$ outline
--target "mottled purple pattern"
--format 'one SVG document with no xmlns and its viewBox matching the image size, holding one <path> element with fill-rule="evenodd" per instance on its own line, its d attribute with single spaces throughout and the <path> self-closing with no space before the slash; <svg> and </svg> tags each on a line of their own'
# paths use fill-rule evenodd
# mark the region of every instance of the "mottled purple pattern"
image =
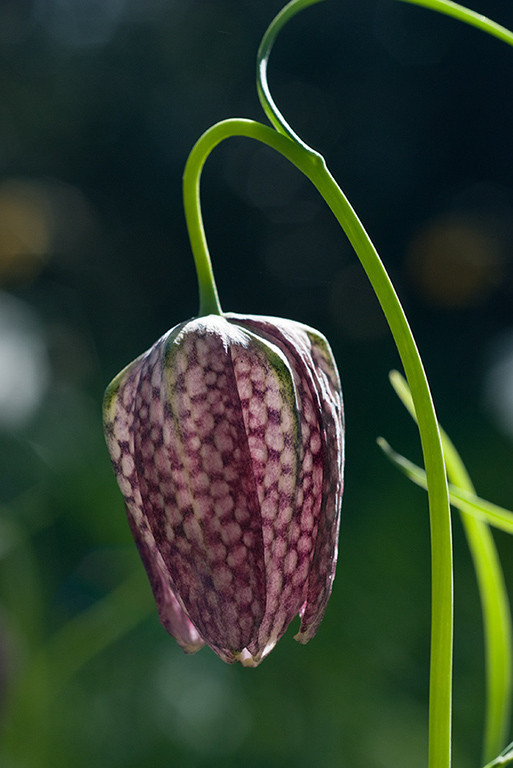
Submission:
<svg viewBox="0 0 513 768">
<path fill-rule="evenodd" d="M 163 625 L 189 653 L 206 643 L 224 659 L 255 666 L 269 652 L 298 612 L 303 618 L 298 639 L 305 643 L 317 631 L 330 593 L 335 568 L 343 466 L 343 422 L 340 386 L 332 355 L 324 338 L 305 326 L 286 320 L 231 315 L 202 317 L 177 326 L 116 378 L 106 392 L 104 414 L 107 441 L 118 481 L 125 498 L 131 527 L 152 585 Z"/>
<path fill-rule="evenodd" d="M 322 474 L 322 484 L 320 492 L 316 484 L 309 485 L 308 473 L 303 486 L 304 496 L 308 508 L 308 488 L 315 501 L 313 508 L 315 522 L 311 529 L 312 556 L 308 572 L 308 587 L 305 601 L 301 608 L 301 628 L 295 639 L 306 644 L 315 634 L 324 614 L 331 591 L 337 562 L 339 525 L 343 486 L 344 452 L 344 425 L 343 404 L 339 376 L 331 350 L 325 338 L 313 329 L 293 321 L 276 318 L 247 316 L 228 314 L 227 318 L 267 336 L 284 351 L 293 367 L 297 372 L 300 383 L 298 389 L 303 392 L 302 401 L 313 408 L 317 430 L 313 430 L 307 418 L 312 413 L 309 406 L 303 408 L 302 421 L 303 448 L 305 452 L 302 462 L 309 468 L 312 454 L 314 465 Z M 305 511 L 299 503 L 297 514 L 299 518 Z M 314 449 L 321 443 L 318 451 L 312 451 L 312 434 Z M 309 391 L 309 397 L 305 396 L 304 391 Z"/>
<path fill-rule="evenodd" d="M 140 379 L 140 357 L 117 376 L 107 390 L 104 402 L 104 421 L 106 440 L 120 488 L 124 496 L 131 530 L 147 572 L 157 604 L 162 623 L 187 653 L 194 653 L 203 646 L 204 642 L 188 618 L 171 586 L 161 554 L 145 517 L 134 460 L 134 417 L 135 395 Z"/>
</svg>

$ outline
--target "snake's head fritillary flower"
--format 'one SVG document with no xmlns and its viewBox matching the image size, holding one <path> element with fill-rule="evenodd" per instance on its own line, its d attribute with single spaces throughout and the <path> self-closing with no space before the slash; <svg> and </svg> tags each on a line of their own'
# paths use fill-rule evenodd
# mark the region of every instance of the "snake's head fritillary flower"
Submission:
<svg viewBox="0 0 513 768">
<path fill-rule="evenodd" d="M 130 526 L 149 577 L 163 625 L 186 652 L 194 652 L 207 643 L 223 660 L 254 667 L 269 653 L 297 613 L 302 619 L 296 639 L 305 644 L 316 632 L 324 613 L 334 579 L 343 478 L 344 428 L 340 381 L 331 351 L 323 335 L 300 323 L 275 318 L 226 314 L 200 317 L 176 326 L 114 379 L 105 394 L 104 415 L 106 437 L 117 479 L 125 499 Z"/>
</svg>

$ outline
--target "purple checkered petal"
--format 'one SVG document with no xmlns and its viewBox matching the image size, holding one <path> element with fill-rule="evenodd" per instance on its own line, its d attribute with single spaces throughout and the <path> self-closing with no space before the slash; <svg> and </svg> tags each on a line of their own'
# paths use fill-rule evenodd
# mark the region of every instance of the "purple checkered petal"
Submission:
<svg viewBox="0 0 513 768">
<path fill-rule="evenodd" d="M 297 639 L 304 643 L 316 633 L 330 593 L 335 569 L 343 467 L 343 418 L 339 379 L 326 339 L 306 326 L 282 319 L 228 315 L 197 318 L 174 328 L 116 378 L 106 392 L 104 415 L 107 441 L 118 480 L 126 502 L 131 528 L 149 577 L 164 626 L 189 653 L 207 643 L 223 660 L 255 667 L 273 647 L 298 612 L 303 619 Z"/>
<path fill-rule="evenodd" d="M 308 585 L 300 612 L 302 619 L 300 631 L 295 638 L 304 644 L 314 636 L 323 617 L 331 591 L 336 568 L 340 514 L 343 486 L 344 452 L 344 421 L 341 388 L 335 361 L 326 339 L 314 329 L 296 322 L 279 318 L 247 316 L 228 314 L 227 319 L 266 335 L 286 354 L 297 375 L 298 383 L 297 388 L 302 401 L 302 447 L 303 477 L 299 484 L 295 520 L 302 533 L 294 555 L 294 546 L 288 550 L 289 563 L 295 561 L 293 579 L 300 579 L 303 553 L 308 553 Z M 321 489 L 318 482 L 319 473 L 323 474 Z"/>
<path fill-rule="evenodd" d="M 154 538 L 145 520 L 143 504 L 133 458 L 134 450 L 134 398 L 140 378 L 140 357 L 117 376 L 107 390 L 104 402 L 104 422 L 106 439 L 116 475 L 125 500 L 130 527 L 147 572 L 157 605 L 162 623 L 187 653 L 195 653 L 205 644 L 188 618 L 174 593 L 166 573 L 166 569 Z"/>
<path fill-rule="evenodd" d="M 295 636 L 298 641 L 305 643 L 314 636 L 323 617 L 332 589 L 338 553 L 338 540 L 343 487 L 344 453 L 344 424 L 343 405 L 337 368 L 330 349 L 325 339 L 314 332 L 307 332 L 310 339 L 313 364 L 312 368 L 317 374 L 320 412 L 323 429 L 324 461 L 322 502 L 316 544 L 309 579 L 307 601 L 301 613 L 302 618 L 300 632 Z"/>
<path fill-rule="evenodd" d="M 256 350 L 261 347 L 265 354 L 260 365 L 255 365 L 249 376 L 245 358 L 234 357 L 245 427 L 251 452 L 253 471 L 258 491 L 264 547 L 267 596 L 265 614 L 252 642 L 248 647 L 249 656 L 245 663 L 258 663 L 272 648 L 303 604 L 311 541 L 308 529 L 312 520 L 316 497 L 320 498 L 321 482 L 319 467 L 306 468 L 302 422 L 307 411 L 313 415 L 313 409 L 305 395 L 301 380 L 280 348 L 260 335 L 251 333 L 251 347 Z M 287 388 L 271 374 L 268 361 L 278 355 L 286 362 Z M 308 496 L 307 483 L 318 485 L 317 492 Z M 303 505 L 298 510 L 298 495 L 304 492 L 305 496 Z"/>
<path fill-rule="evenodd" d="M 134 515 L 129 513 L 129 523 L 142 560 L 147 572 L 158 609 L 160 620 L 165 628 L 177 641 L 186 653 L 194 653 L 201 649 L 205 643 L 190 620 L 169 584 L 169 580 L 159 552 L 155 544 L 151 549 L 147 544 L 139 529 L 134 522 Z"/>
</svg>

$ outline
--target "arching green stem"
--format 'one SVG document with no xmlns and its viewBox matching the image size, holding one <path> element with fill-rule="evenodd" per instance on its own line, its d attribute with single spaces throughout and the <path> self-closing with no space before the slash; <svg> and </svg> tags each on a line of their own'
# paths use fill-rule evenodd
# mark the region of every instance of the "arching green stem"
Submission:
<svg viewBox="0 0 513 768">
<path fill-rule="evenodd" d="M 292 139 L 300 145 L 309 153 L 318 154 L 299 137 L 285 119 L 273 99 L 268 83 L 267 72 L 269 57 L 276 38 L 281 30 L 291 18 L 302 10 L 324 0 L 291 0 L 275 17 L 265 32 L 258 50 L 257 61 L 257 90 L 262 107 L 267 117 L 276 130 Z M 403 2 L 439 12 L 482 30 L 513 46 L 513 35 L 508 29 L 480 14 L 450 0 L 400 0 Z"/>
<path fill-rule="evenodd" d="M 257 89 L 261 105 L 268 119 L 278 132 L 288 137 L 304 149 L 307 153 L 320 158 L 321 156 L 305 143 L 294 131 L 284 118 L 274 101 L 268 84 L 267 71 L 269 56 L 276 38 L 280 31 L 291 18 L 305 8 L 324 0 L 291 0 L 278 14 L 273 20 L 265 32 L 257 53 Z"/>
<path fill-rule="evenodd" d="M 315 186 L 333 212 L 354 248 L 367 274 L 385 314 L 397 346 L 411 390 L 419 420 L 419 426 L 426 470 L 428 476 L 432 548 L 433 609 L 431 654 L 430 711 L 430 768 L 448 768 L 450 761 L 452 674 L 453 608 L 452 538 L 446 477 L 438 425 L 429 388 L 419 354 L 405 315 L 390 279 L 369 237 L 347 199 L 326 167 L 324 160 L 315 153 L 306 153 L 301 145 L 270 128 L 254 121 L 241 119 L 232 119 L 216 124 L 203 135 L 192 150 L 184 180 L 186 190 L 199 188 L 199 179 L 194 178 L 193 171 L 200 173 L 209 154 L 221 141 L 233 136 L 246 136 L 272 147 L 296 166 Z M 204 249 L 201 259 L 209 260 L 204 234 L 200 241 L 197 237 L 194 243 Z M 188 221 L 199 222 L 203 233 L 198 197 L 198 208 Z M 187 199 L 191 200 L 195 197 L 189 192 Z"/>
<path fill-rule="evenodd" d="M 183 198 L 185 215 L 192 252 L 194 258 L 199 290 L 199 316 L 211 314 L 222 314 L 221 308 L 206 239 L 201 211 L 200 194 L 200 181 L 202 169 L 207 156 L 202 151 L 201 137 L 189 155 L 184 172 L 183 181 Z"/>
</svg>

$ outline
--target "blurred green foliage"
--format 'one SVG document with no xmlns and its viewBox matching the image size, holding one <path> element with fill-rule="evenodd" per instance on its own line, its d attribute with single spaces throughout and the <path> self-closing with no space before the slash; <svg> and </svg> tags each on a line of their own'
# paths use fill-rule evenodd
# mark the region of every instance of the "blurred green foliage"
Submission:
<svg viewBox="0 0 513 768">
<path fill-rule="evenodd" d="M 403 454 L 420 459 L 416 432 L 388 385 L 387 373 L 399 363 L 376 303 L 342 234 L 304 179 L 267 150 L 238 139 L 218 149 L 203 175 L 204 216 L 224 309 L 287 316 L 315 325 L 329 337 L 340 367 L 347 409 L 347 469 L 338 575 L 326 617 L 313 643 L 300 648 L 288 633 L 257 671 L 226 666 L 208 650 L 187 658 L 160 627 L 102 439 L 101 392 L 113 375 L 176 323 L 196 314 L 196 286 L 181 207 L 181 175 L 190 146 L 212 122 L 232 115 L 262 118 L 254 86 L 254 60 L 261 35 L 282 2 L 254 0 L 108 0 L 82 3 L 77 0 L 1 0 L 0 5 L 0 647 L 1 764 L 7 768 L 139 768 L 174 765 L 185 768 L 276 767 L 416 768 L 426 764 L 430 588 L 428 522 L 425 496 L 388 465 L 374 443 L 381 433 Z M 333 0 L 305 12 L 291 23 L 274 50 L 270 77 L 276 100 L 297 132 L 321 152 L 365 223 L 397 285 L 421 349 L 442 422 L 460 450 L 481 496 L 513 508 L 511 332 L 513 325 L 513 172 L 509 161 L 513 123 L 510 93 L 511 51 L 475 31 L 392 0 Z M 478 766 L 484 697 L 483 648 L 477 589 L 459 523 L 455 522 L 456 616 L 454 731 L 455 767 Z M 475 9 L 512 28 L 513 12 L 507 0 L 476 0 Z M 497 533 L 508 582 L 513 588 L 512 542 Z"/>
</svg>

